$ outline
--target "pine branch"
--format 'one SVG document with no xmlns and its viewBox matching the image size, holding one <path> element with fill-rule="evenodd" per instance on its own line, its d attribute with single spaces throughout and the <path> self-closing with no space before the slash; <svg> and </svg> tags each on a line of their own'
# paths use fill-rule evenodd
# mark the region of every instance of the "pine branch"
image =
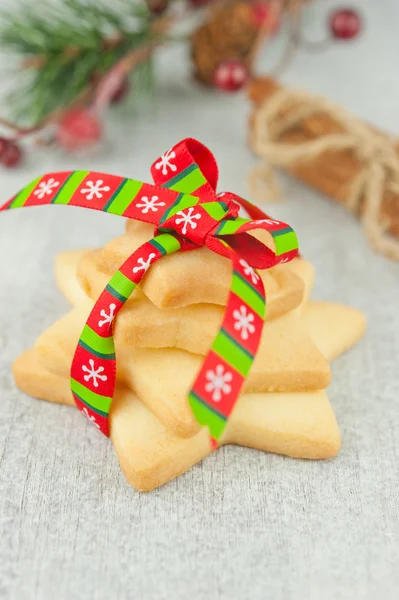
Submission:
<svg viewBox="0 0 399 600">
<path fill-rule="evenodd" d="M 25 123 L 35 124 L 44 119 L 48 114 L 72 103 L 87 87 L 94 77 L 100 77 L 127 54 L 142 46 L 147 45 L 162 35 L 157 29 L 145 2 L 136 3 L 131 0 L 113 0 L 112 6 L 101 3 L 87 3 L 83 0 L 66 0 L 56 5 L 49 1 L 42 2 L 40 12 L 25 0 L 17 12 L 0 12 L 0 47 L 19 56 L 27 69 L 21 71 L 17 88 L 9 98 L 14 118 Z M 151 57 L 147 56 L 144 61 L 150 61 Z"/>
</svg>

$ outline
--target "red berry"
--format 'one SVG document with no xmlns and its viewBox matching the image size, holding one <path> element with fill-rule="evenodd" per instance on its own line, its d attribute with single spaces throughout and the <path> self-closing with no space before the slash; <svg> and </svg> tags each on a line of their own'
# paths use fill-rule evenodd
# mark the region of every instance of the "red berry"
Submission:
<svg viewBox="0 0 399 600">
<path fill-rule="evenodd" d="M 249 78 L 249 72 L 247 67 L 242 63 L 236 60 L 229 60 L 221 63 L 217 66 L 214 72 L 213 81 L 215 86 L 223 91 L 232 92 L 239 90 L 246 84 Z"/>
<path fill-rule="evenodd" d="M 72 151 L 93 145 L 101 139 L 102 135 L 102 125 L 93 113 L 86 109 L 72 109 L 61 118 L 56 136 L 58 142 L 65 150 Z"/>
<path fill-rule="evenodd" d="M 169 4 L 169 0 L 147 0 L 147 5 L 150 11 L 153 15 L 160 15 L 164 13 L 167 9 Z"/>
<path fill-rule="evenodd" d="M 354 38 L 359 34 L 361 27 L 361 20 L 358 13 L 356 11 L 349 9 L 342 9 L 334 12 L 330 18 L 330 29 L 333 36 L 338 39 L 347 40 Z"/>
<path fill-rule="evenodd" d="M 271 19 L 270 10 L 271 12 L 270 2 L 256 2 L 252 7 L 252 11 L 254 22 L 257 28 L 261 28 L 266 26 Z M 276 34 L 279 30 L 281 26 L 281 13 L 278 13 L 274 18 L 273 16 L 273 21 L 270 25 L 270 32 L 272 35 Z"/>
<path fill-rule="evenodd" d="M 7 141 L 7 143 L 1 154 L 1 161 L 3 165 L 9 168 L 12 168 L 17 166 L 21 163 L 22 159 L 22 151 L 20 147 L 15 143 L 11 141 Z"/>
<path fill-rule="evenodd" d="M 0 137 L 0 161 L 2 156 L 10 142 L 7 138 Z"/>
</svg>

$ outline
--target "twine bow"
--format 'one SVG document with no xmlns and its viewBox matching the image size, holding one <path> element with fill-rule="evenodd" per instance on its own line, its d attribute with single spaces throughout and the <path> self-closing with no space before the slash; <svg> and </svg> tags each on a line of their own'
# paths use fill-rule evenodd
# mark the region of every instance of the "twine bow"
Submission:
<svg viewBox="0 0 399 600">
<path fill-rule="evenodd" d="M 394 144 L 395 140 L 387 138 L 371 130 L 368 126 L 339 106 L 322 97 L 317 97 L 292 89 L 280 89 L 257 110 L 253 135 L 254 149 L 269 163 L 255 168 L 252 177 L 251 185 L 256 194 L 257 182 L 263 180 L 273 195 L 278 197 L 279 191 L 275 178 L 273 167 L 289 167 L 309 162 L 328 151 L 352 150 L 363 166 L 358 175 L 353 182 L 346 205 L 351 212 L 358 214 L 362 202 L 362 223 L 368 239 L 375 250 L 395 260 L 399 260 L 399 243 L 386 233 L 387 224 L 380 213 L 384 191 L 388 189 L 399 196 L 399 159 Z M 342 133 L 330 133 L 316 139 L 299 143 L 285 143 L 280 140 L 289 129 L 300 127 L 302 121 L 317 113 L 324 113 L 331 117 L 342 129 Z"/>
<path fill-rule="evenodd" d="M 222 325 L 204 361 L 188 397 L 194 416 L 200 424 L 209 428 L 212 442 L 216 448 L 256 354 L 262 331 L 265 312 L 265 294 L 262 281 L 256 269 L 266 269 L 295 258 L 298 252 L 296 235 L 287 224 L 271 219 L 251 203 L 230 193 L 216 194 L 218 171 L 215 159 L 207 148 L 193 139 L 185 139 L 165 154 L 151 166 L 155 185 L 112 175 L 85 171 L 51 173 L 35 180 L 7 203 L 0 210 L 39 205 L 59 204 L 89 208 L 153 224 L 155 228 L 153 239 L 145 243 L 129 257 L 111 279 L 95 303 L 80 337 L 71 366 L 71 388 L 77 406 L 105 435 L 109 435 L 109 415 L 116 384 L 116 361 L 112 322 L 152 264 L 164 256 L 179 251 L 189 251 L 203 246 L 231 260 L 233 265 L 232 284 Z M 264 229 L 272 234 L 275 246 L 275 252 L 249 234 L 253 229 Z M 241 205 L 254 220 L 238 217 Z"/>
</svg>

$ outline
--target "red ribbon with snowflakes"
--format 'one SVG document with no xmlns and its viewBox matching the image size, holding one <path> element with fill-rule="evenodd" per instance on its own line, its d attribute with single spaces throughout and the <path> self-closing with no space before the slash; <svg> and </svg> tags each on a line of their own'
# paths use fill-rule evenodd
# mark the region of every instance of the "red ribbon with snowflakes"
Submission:
<svg viewBox="0 0 399 600">
<path fill-rule="evenodd" d="M 0 211 L 16 208 L 53 204 L 76 206 L 97 210 L 153 224 L 155 236 L 134 252 L 115 273 L 95 303 L 80 337 L 71 367 L 71 389 L 77 406 L 105 435 L 109 435 L 109 417 L 116 384 L 116 358 L 113 331 L 113 323 L 119 311 L 155 262 L 172 253 L 191 251 L 204 246 L 232 261 L 232 283 L 222 324 L 187 397 L 197 422 L 209 429 L 213 447 L 217 447 L 257 352 L 264 322 L 266 300 L 262 280 L 256 269 L 268 269 L 278 264 L 290 261 L 298 255 L 297 237 L 290 226 L 267 216 L 259 208 L 230 192 L 216 194 L 218 174 L 217 164 L 211 152 L 196 140 L 186 138 L 153 163 L 152 173 L 155 184 L 149 184 L 133 179 L 89 171 L 71 171 L 48 174 L 33 181 L 3 206 Z M 262 228 L 273 236 L 275 249 L 271 249 L 248 232 Z M 251 219 L 239 217 L 240 206 L 246 210 Z"/>
</svg>

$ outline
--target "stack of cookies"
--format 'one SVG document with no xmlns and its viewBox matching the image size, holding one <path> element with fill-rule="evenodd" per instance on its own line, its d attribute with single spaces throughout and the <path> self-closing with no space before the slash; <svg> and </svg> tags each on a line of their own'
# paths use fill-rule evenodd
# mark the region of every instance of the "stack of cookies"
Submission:
<svg viewBox="0 0 399 600">
<path fill-rule="evenodd" d="M 173 254 L 154 264 L 119 314 L 114 324 L 117 361 L 117 390 L 110 414 L 111 437 L 123 471 L 129 483 L 140 490 L 150 490 L 174 478 L 211 453 L 212 449 L 208 431 L 200 426 L 191 412 L 187 396 L 204 358 L 220 327 L 231 283 L 232 263 L 204 247 L 190 252 Z M 236 444 L 299 458 L 320 459 L 335 456 L 340 448 L 340 432 L 325 390 L 331 378 L 329 362 L 356 342 L 364 332 L 365 320 L 361 312 L 346 306 L 309 300 L 314 274 L 312 265 L 301 257 L 293 261 L 259 273 L 263 280 L 267 299 L 266 321 L 259 350 L 241 396 L 234 409 L 222 439 L 221 444 Z M 56 259 L 56 277 L 60 289 L 72 306 L 72 310 L 40 336 L 33 348 L 15 361 L 14 372 L 17 385 L 28 394 L 51 401 L 74 405 L 70 384 L 69 373 L 74 352 L 87 318 L 97 298 L 122 263 L 154 233 L 152 226 L 129 220 L 124 235 L 113 240 L 101 250 L 66 252 Z M 207 387 L 216 403 L 230 392 L 230 373 L 218 368 L 206 373 Z M 252 332 L 251 316 L 242 308 L 234 311 L 235 327 L 245 341 Z M 87 377 L 96 388 L 101 382 L 102 372 L 92 364 L 86 366 Z M 104 326 L 111 326 L 114 308 L 111 304 L 109 311 L 102 311 Z M 96 427 L 95 418 L 86 413 Z"/>
</svg>

